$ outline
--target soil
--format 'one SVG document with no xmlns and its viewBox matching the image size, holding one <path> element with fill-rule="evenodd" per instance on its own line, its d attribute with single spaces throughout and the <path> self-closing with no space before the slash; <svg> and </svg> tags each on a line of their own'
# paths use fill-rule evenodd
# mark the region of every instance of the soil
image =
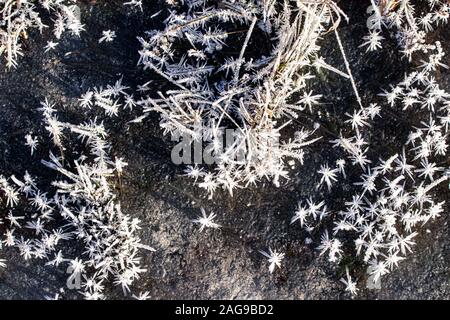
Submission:
<svg viewBox="0 0 450 320">
<path fill-rule="evenodd" d="M 351 84 L 336 75 L 325 72 L 319 75 L 314 90 L 321 93 L 329 108 L 330 117 L 302 118 L 303 124 L 320 123 L 327 138 L 310 147 L 304 166 L 297 166 L 291 170 L 290 179 L 277 188 L 270 183 L 261 183 L 256 187 L 237 190 L 233 197 L 224 191 L 216 194 L 212 201 L 187 178 L 182 176 L 183 167 L 172 164 L 170 157 L 172 142 L 160 131 L 157 116 L 153 115 L 141 124 L 132 125 L 126 124 L 134 115 L 126 115 L 108 124 L 115 154 L 126 157 L 129 165 L 123 178 L 123 188 L 120 198 L 124 211 L 142 220 L 141 236 L 144 243 L 156 248 L 156 252 L 144 253 L 144 263 L 148 269 L 143 278 L 136 282 L 133 292 L 148 291 L 153 299 L 350 299 L 339 280 L 343 266 L 334 267 L 316 251 L 317 237 L 309 245 L 305 243 L 306 235 L 297 224 L 290 225 L 290 221 L 298 201 L 312 196 L 325 198 L 332 203 L 340 203 L 350 196 L 353 189 L 351 177 L 332 193 L 316 191 L 317 169 L 321 163 L 336 161 L 341 155 L 327 143 L 343 126 L 343 115 L 357 105 Z M 35 161 L 30 161 L 29 151 L 24 145 L 24 136 L 30 131 L 43 133 L 39 110 L 40 101 L 47 98 L 59 106 L 67 119 L 82 120 L 84 116 L 74 111 L 77 100 L 88 88 L 113 83 L 122 76 L 125 84 L 131 87 L 152 80 L 155 90 L 164 86 L 164 81 L 137 66 L 139 44 L 136 38 L 146 30 L 160 28 L 161 20 L 150 18 L 151 14 L 129 13 L 120 5 L 121 1 L 98 1 L 80 4 L 82 19 L 86 29 L 81 38 L 64 37 L 55 51 L 45 53 L 43 48 L 51 37 L 50 32 L 30 34 L 17 68 L 13 70 L 0 69 L 0 170 L 3 175 L 22 175 L 25 170 L 37 174 L 45 180 L 38 160 L 47 155 L 43 150 L 35 156 Z M 418 238 L 415 252 L 394 271 L 382 279 L 380 289 L 365 288 L 365 268 L 359 265 L 360 299 L 450 299 L 450 217 L 445 213 L 439 220 L 429 224 Z M 365 21 L 370 0 L 348 0 L 338 2 L 351 19 L 348 24 L 344 22 L 339 30 L 355 78 L 364 102 L 378 101 L 380 89 L 399 80 L 412 67 L 408 62 L 400 59 L 395 41 L 388 38 L 383 49 L 375 55 L 358 47 L 367 31 Z M 42 299 L 64 289 L 64 298 L 80 298 L 75 291 L 66 289 L 66 270 L 46 266 L 44 261 L 24 261 L 15 249 L 2 248 L 2 257 L 8 260 L 7 269 L 0 269 L 0 299 Z M 387 116 L 375 122 L 371 134 L 374 159 L 389 155 L 401 145 L 416 115 Z M 329 64 L 344 70 L 344 64 L 333 34 L 323 40 L 322 55 Z M 200 231 L 191 221 L 199 215 L 201 207 L 216 213 L 222 229 Z M 257 252 L 270 246 L 286 253 L 282 268 L 269 275 L 267 261 Z M 450 53 L 450 28 L 441 27 L 433 36 L 440 38 Z M 98 43 L 102 30 L 116 30 L 117 37 L 112 44 Z M 444 71 L 437 80 L 445 88 L 450 90 L 450 71 Z M 146 1 L 145 12 L 156 13 L 162 8 L 156 1 Z M 121 289 L 110 287 L 107 294 L 109 298 L 124 298 Z M 447 186 L 439 190 L 438 200 L 449 200 L 449 192 Z M 349 257 L 344 263 L 360 265 Z"/>
</svg>

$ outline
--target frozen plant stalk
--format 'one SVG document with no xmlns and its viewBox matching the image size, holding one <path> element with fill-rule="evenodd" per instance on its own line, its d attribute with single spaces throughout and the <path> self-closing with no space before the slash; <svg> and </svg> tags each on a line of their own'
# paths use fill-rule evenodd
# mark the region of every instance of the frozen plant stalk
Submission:
<svg viewBox="0 0 450 320">
<path fill-rule="evenodd" d="M 42 20 L 42 12 L 46 11 L 52 14 L 53 18 L 53 34 L 57 39 L 61 38 L 62 34 L 67 31 L 73 35 L 79 36 L 83 28 L 78 16 L 76 4 L 77 0 L 0 0 L 0 57 L 4 56 L 7 68 L 16 67 L 18 56 L 22 55 L 22 49 L 21 42 L 26 39 L 29 31 L 36 29 L 41 32 L 48 27 Z"/>
<path fill-rule="evenodd" d="M 150 31 L 140 39 L 142 46 L 140 63 L 147 69 L 151 69 L 172 84 L 172 89 L 158 93 L 157 97 L 146 97 L 139 102 L 144 108 L 144 112 L 157 111 L 161 116 L 161 125 L 167 133 L 177 136 L 189 136 L 191 140 L 201 140 L 217 161 L 214 171 L 201 171 L 196 177 L 200 187 L 204 188 L 212 195 L 218 187 L 226 189 L 232 194 L 233 189 L 255 183 L 264 178 L 269 178 L 278 186 L 282 177 L 287 178 L 286 158 L 295 158 L 302 164 L 306 146 L 314 142 L 316 138 L 310 137 L 315 130 L 296 126 L 292 120 L 299 117 L 299 113 L 312 111 L 322 97 L 306 89 L 308 80 L 314 77 L 310 70 L 316 60 L 319 48 L 317 41 L 324 33 L 337 26 L 343 14 L 333 1 L 316 0 L 280 1 L 241 0 L 237 1 L 219 1 L 218 5 L 209 5 L 207 1 L 176 1 L 165 20 L 165 29 L 158 31 Z M 224 129 L 235 129 L 234 143 L 220 149 Z M 229 54 L 227 44 L 241 42 L 240 50 Z M 280 132 L 284 129 L 297 132 L 293 137 L 283 140 Z M 267 45 L 263 53 L 255 52 L 254 47 L 266 41 Z"/>
</svg>

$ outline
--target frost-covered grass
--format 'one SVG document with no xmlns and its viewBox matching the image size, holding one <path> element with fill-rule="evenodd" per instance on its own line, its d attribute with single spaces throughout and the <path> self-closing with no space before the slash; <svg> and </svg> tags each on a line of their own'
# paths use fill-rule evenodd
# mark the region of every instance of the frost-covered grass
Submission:
<svg viewBox="0 0 450 320">
<path fill-rule="evenodd" d="M 268 180 L 276 187 L 289 178 L 288 161 L 294 159 L 303 165 L 308 147 L 320 140 L 342 156 L 333 163 L 323 163 L 318 166 L 317 197 L 300 200 L 290 222 L 307 231 L 316 240 L 319 253 L 335 264 L 340 264 L 344 255 L 352 254 L 371 268 L 374 281 L 389 273 L 412 252 L 417 236 L 425 224 L 444 214 L 444 204 L 434 197 L 434 189 L 449 180 L 448 145 L 450 118 L 450 94 L 435 81 L 439 70 L 448 68 L 444 62 L 445 53 L 440 41 L 429 36 L 436 29 L 448 26 L 450 4 L 443 0 L 367 0 L 369 11 L 367 36 L 360 40 L 368 55 L 380 53 L 388 36 L 397 42 L 398 48 L 395 53 L 411 63 L 410 70 L 399 83 L 388 83 L 379 88 L 379 100 L 366 101 L 361 94 L 366 89 L 357 86 L 346 53 L 353 48 L 344 47 L 339 32 L 340 25 L 351 22 L 335 2 L 328 0 L 277 1 L 273 0 L 208 1 L 204 0 L 167 0 L 162 11 L 148 13 L 164 22 L 161 30 L 142 30 L 139 65 L 147 72 L 159 77 L 166 83 L 165 90 L 152 90 L 152 82 L 143 84 L 134 92 L 120 81 L 104 90 L 92 88 L 79 99 L 79 109 L 98 108 L 109 118 L 121 112 L 141 112 L 133 122 L 142 122 L 151 112 L 159 114 L 163 131 L 175 137 L 186 136 L 193 141 L 200 141 L 217 161 L 212 167 L 196 164 L 186 167 L 186 174 L 212 198 L 219 189 L 226 189 L 233 197 L 233 191 Z M 31 176 L 0 178 L 4 214 L 0 216 L 6 228 L 3 245 L 18 247 L 24 258 L 45 258 L 51 265 L 70 264 L 77 275 L 87 275 L 83 281 L 83 294 L 88 298 L 103 298 L 103 281 L 110 279 L 127 293 L 131 284 L 144 270 L 137 256 L 138 248 L 153 249 L 141 244 L 135 233 L 139 227 L 137 220 L 121 212 L 113 185 L 120 182 L 127 163 L 121 158 L 111 159 L 106 129 L 92 118 L 79 125 L 59 121 L 54 106 L 45 100 L 42 105 L 43 121 L 53 145 L 48 159 L 41 161 L 44 167 L 57 172 L 58 178 L 49 186 L 39 186 Z M 0 49 L 9 67 L 15 66 L 27 29 L 43 29 L 38 10 L 46 9 L 56 16 L 54 34 L 58 39 L 65 29 L 78 36 L 84 27 L 76 18 L 74 2 L 57 0 L 27 1 L 3 1 L 0 7 Z M 347 107 L 341 131 L 337 137 L 324 136 L 318 123 L 300 126 L 296 120 L 307 114 L 321 117 L 328 112 L 324 94 L 310 87 L 321 68 L 334 73 L 351 84 L 355 104 Z M 413 115 L 408 138 L 396 152 L 382 159 L 373 156 L 370 135 L 373 124 L 393 113 Z M 352 183 L 357 191 L 346 195 L 344 204 L 328 203 L 326 195 L 340 183 Z M 57 248 L 58 241 L 79 240 L 87 250 L 79 257 L 66 258 Z M 321 46 L 324 40 L 334 41 L 343 61 L 342 65 L 330 65 L 321 55 Z M 202 216 L 192 222 L 200 225 L 199 230 L 220 228 L 218 215 L 202 211 Z M 284 253 L 271 249 L 260 253 L 268 259 L 270 273 L 283 266 Z M 352 278 L 353 270 L 346 267 L 346 275 L 341 281 L 352 295 L 358 293 L 357 282 Z M 44 146 L 43 138 L 28 134 L 24 141 L 33 155 L 36 149 Z M 66 144 L 72 135 L 79 138 L 81 155 L 75 156 Z M 104 45 L 115 40 L 117 30 L 105 30 L 98 41 Z M 225 129 L 235 129 L 234 143 L 223 148 L 222 140 Z M 143 10 L 141 1 L 129 1 L 125 5 Z M 46 50 L 54 48 L 57 43 L 49 41 Z M 358 179 L 348 182 L 350 172 Z M 32 208 L 34 213 L 28 213 L 24 207 Z M 0 268 L 8 263 L 0 259 Z"/>
</svg>

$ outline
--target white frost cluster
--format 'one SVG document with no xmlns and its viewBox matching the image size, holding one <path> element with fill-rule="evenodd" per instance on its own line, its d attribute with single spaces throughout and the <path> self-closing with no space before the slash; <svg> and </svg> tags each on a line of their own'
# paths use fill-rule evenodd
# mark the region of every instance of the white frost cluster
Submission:
<svg viewBox="0 0 450 320">
<path fill-rule="evenodd" d="M 411 60 L 413 53 L 424 51 L 426 52 L 433 48 L 426 41 L 427 34 L 430 33 L 438 27 L 448 23 L 450 15 L 450 3 L 446 0 L 428 0 L 418 1 L 428 6 L 429 10 L 416 10 L 416 5 L 417 1 L 407 0 L 371 0 L 374 14 L 369 21 L 370 34 L 365 38 L 366 42 L 363 44 L 368 46 L 368 50 L 375 50 L 381 47 L 382 36 L 380 36 L 380 31 L 385 28 L 395 32 L 395 35 L 402 49 L 402 53 Z"/>
<path fill-rule="evenodd" d="M 3 55 L 6 62 L 6 67 L 10 68 L 16 66 L 18 57 L 22 54 L 22 41 L 27 38 L 29 32 L 34 29 L 41 31 L 48 27 L 43 20 L 43 12 L 49 12 L 53 17 L 51 21 L 54 35 L 59 40 L 63 33 L 67 32 L 78 37 L 84 28 L 79 19 L 79 10 L 76 4 L 77 0 L 0 0 L 0 59 Z"/>
<path fill-rule="evenodd" d="M 10 247 L 17 247 L 24 259 L 45 259 L 48 265 L 70 267 L 71 274 L 68 280 L 80 283 L 79 291 L 88 299 L 101 299 L 108 280 L 122 287 L 125 294 L 129 292 L 132 284 L 146 269 L 141 266 L 140 249 L 154 250 L 141 243 L 137 233 L 140 228 L 140 220 L 123 213 L 115 191 L 126 163 L 120 158 L 111 159 L 107 132 L 103 124 L 93 120 L 80 124 L 59 121 L 55 106 L 46 101 L 41 106 L 44 125 L 57 151 L 50 151 L 48 160 L 42 160 L 42 169 L 52 170 L 56 175 L 55 181 L 41 186 L 42 177 L 35 177 L 26 172 L 23 177 L 0 177 L 0 200 L 1 210 L 7 213 L 0 221 L 4 230 L 0 244 Z M 119 83 L 104 90 L 96 90 L 95 94 L 107 111 L 112 108 L 107 103 L 124 88 Z M 72 257 L 61 248 L 61 242 L 80 244 L 80 255 Z M 36 145 L 31 135 L 27 135 L 27 145 L 36 152 Z M 5 261 L 0 259 L 0 267 L 5 267 Z M 79 142 L 72 148 L 74 139 Z"/>
<path fill-rule="evenodd" d="M 319 56 L 317 41 L 325 33 L 334 30 L 343 14 L 333 1 L 259 1 L 255 0 L 237 1 L 221 1 L 219 6 L 210 5 L 208 1 L 169 1 L 169 13 L 163 30 L 151 30 L 141 40 L 140 62 L 145 68 L 155 72 L 171 84 L 171 89 L 141 101 L 145 112 L 157 111 L 161 116 L 161 126 L 166 132 L 178 137 L 187 136 L 194 141 L 201 141 L 217 162 L 213 170 L 201 170 L 194 166 L 196 175 L 189 173 L 211 196 L 218 189 L 222 188 L 232 193 L 234 189 L 247 186 L 265 178 L 269 179 L 278 187 L 281 178 L 287 178 L 286 159 L 293 158 L 303 162 L 306 147 L 316 140 L 310 136 L 316 131 L 311 124 L 309 130 L 297 121 L 300 114 L 310 112 L 318 105 L 321 96 L 307 89 L 307 84 L 314 76 L 312 66 L 330 68 Z M 235 129 L 234 143 L 223 147 L 223 129 Z M 286 140 L 281 138 L 281 130 L 293 131 Z M 261 43 L 268 43 L 267 48 L 261 47 Z"/>
</svg>

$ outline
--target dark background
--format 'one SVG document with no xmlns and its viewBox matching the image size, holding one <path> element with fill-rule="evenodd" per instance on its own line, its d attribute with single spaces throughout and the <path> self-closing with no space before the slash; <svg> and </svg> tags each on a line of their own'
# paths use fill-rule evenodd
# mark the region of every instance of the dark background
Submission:
<svg viewBox="0 0 450 320">
<path fill-rule="evenodd" d="M 449 218 L 447 214 L 423 228 L 414 253 L 393 272 L 382 278 L 381 289 L 365 289 L 366 273 L 360 262 L 349 256 L 338 266 L 333 266 L 315 250 L 319 234 L 313 236 L 314 243 L 307 246 L 304 241 L 306 236 L 298 224 L 289 225 L 298 201 L 313 196 L 337 205 L 351 196 L 353 174 L 330 193 L 314 189 L 319 177 L 316 171 L 323 162 L 331 163 L 342 156 L 337 149 L 331 149 L 328 141 L 344 127 L 344 114 L 357 106 L 350 83 L 337 75 L 322 71 L 313 85 L 314 92 L 322 94 L 329 117 L 321 118 L 305 114 L 297 124 L 309 126 L 315 121 L 321 122 L 323 139 L 309 148 L 304 166 L 296 166 L 290 174 L 291 178 L 276 189 L 271 183 L 261 183 L 256 187 L 237 191 L 232 198 L 225 192 L 218 192 L 212 201 L 187 178 L 181 176 L 184 168 L 172 164 L 170 158 L 171 142 L 159 128 L 157 116 L 153 115 L 141 124 L 127 125 L 137 113 L 122 112 L 119 117 L 105 122 L 110 132 L 114 154 L 126 157 L 129 164 L 124 175 L 124 187 L 120 198 L 124 212 L 142 219 L 142 241 L 158 250 L 153 253 L 144 252 L 144 263 L 149 270 L 136 284 L 134 292 L 149 291 L 152 299 L 326 299 L 349 298 L 339 280 L 346 264 L 356 270 L 361 290 L 358 298 L 398 299 L 449 299 L 450 263 Z M 132 87 L 153 79 L 152 87 L 155 91 L 165 87 L 164 81 L 137 66 L 139 44 L 136 38 L 146 30 L 161 28 L 161 22 L 149 17 L 162 8 L 158 1 L 146 1 L 144 14 L 123 9 L 120 1 L 98 1 L 87 1 L 80 7 L 86 30 L 80 39 L 65 37 L 54 52 L 44 53 L 43 48 L 52 37 L 50 32 L 32 33 L 24 44 L 24 57 L 20 58 L 17 70 L 0 69 L 0 172 L 7 177 L 13 173 L 21 177 L 26 169 L 44 181 L 53 177 L 42 170 L 40 159 L 47 157 L 48 149 L 43 145 L 31 159 L 23 137 L 30 131 L 44 136 L 38 104 L 46 97 L 59 107 L 62 120 L 84 121 L 96 113 L 94 109 L 81 115 L 75 106 L 80 95 L 93 86 L 104 86 L 124 76 L 123 82 Z M 370 0 L 339 1 L 340 6 L 350 17 L 350 23 L 343 23 L 339 30 L 364 103 L 378 101 L 381 89 L 399 81 L 414 64 L 401 59 L 395 41 L 386 33 L 383 51 L 365 54 L 365 48 L 358 48 L 367 32 L 365 21 Z M 3 248 L 0 256 L 8 260 L 7 269 L 0 269 L 0 299 L 41 299 L 47 295 L 53 295 L 65 286 L 65 269 L 45 266 L 45 261 L 24 261 L 15 249 Z M 412 124 L 417 123 L 419 115 L 393 112 L 374 122 L 369 139 L 374 159 L 398 152 Z M 332 34 L 322 40 L 322 55 L 329 64 L 344 70 L 344 64 Z M 222 225 L 223 229 L 199 231 L 190 221 L 200 215 L 200 206 L 217 214 L 216 222 Z M 270 246 L 286 253 L 282 269 L 269 275 L 266 259 L 257 252 Z M 442 41 L 449 53 L 450 30 L 445 25 L 431 35 Z M 98 43 L 102 30 L 115 30 L 118 36 L 113 43 Z M 437 75 L 442 87 L 449 89 L 449 71 Z M 121 289 L 111 287 L 107 295 L 111 298 L 123 298 Z M 448 199 L 448 188 L 444 186 L 438 190 L 440 201 Z M 75 298 L 77 293 L 66 289 L 62 297 Z M 66 250 L 76 252 L 78 247 L 69 245 Z"/>
</svg>

